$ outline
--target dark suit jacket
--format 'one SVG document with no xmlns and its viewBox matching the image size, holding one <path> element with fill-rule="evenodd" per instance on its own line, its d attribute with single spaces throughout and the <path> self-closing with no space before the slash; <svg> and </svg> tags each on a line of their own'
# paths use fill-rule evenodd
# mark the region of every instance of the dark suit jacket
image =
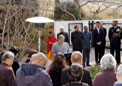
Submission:
<svg viewBox="0 0 122 86">
<path fill-rule="evenodd" d="M 84 73 L 82 81 L 84 83 L 86 83 L 90 86 L 92 86 L 92 82 L 91 75 L 89 71 L 85 69 L 83 69 Z M 67 72 L 69 69 L 70 68 L 65 68 L 62 70 L 61 77 L 61 84 L 64 85 L 67 83 L 69 83 L 68 76 L 67 77 Z"/>
<path fill-rule="evenodd" d="M 104 32 L 104 43 L 103 43 L 105 47 L 106 43 L 106 37 L 107 33 L 106 28 L 102 27 L 102 29 Z"/>
<path fill-rule="evenodd" d="M 102 44 L 106 43 L 104 41 L 104 31 L 101 29 L 99 29 L 99 35 L 97 30 L 96 27 L 93 31 L 93 36 L 94 46 L 97 46 L 97 42 L 102 42 Z"/>
<path fill-rule="evenodd" d="M 114 45 L 112 44 L 119 45 L 121 44 L 122 32 L 119 26 L 115 27 L 117 28 L 111 27 L 109 30 L 108 36 L 110 41 L 110 46 L 111 44 Z M 118 36 L 114 36 L 114 34 L 118 34 Z M 117 29 L 120 29 L 120 31 L 117 31 Z M 120 32 L 120 37 L 119 35 Z"/>
<path fill-rule="evenodd" d="M 71 40 L 73 47 L 73 51 L 82 51 L 82 32 L 78 31 L 78 32 L 75 31 L 71 33 Z"/>
</svg>

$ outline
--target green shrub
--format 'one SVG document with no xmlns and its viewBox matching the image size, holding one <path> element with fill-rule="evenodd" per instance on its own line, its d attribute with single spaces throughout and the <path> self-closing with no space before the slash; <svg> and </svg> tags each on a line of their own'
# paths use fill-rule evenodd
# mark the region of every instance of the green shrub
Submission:
<svg viewBox="0 0 122 86">
<path fill-rule="evenodd" d="M 96 66 L 94 67 L 89 68 L 90 73 L 91 71 L 92 80 L 94 80 L 95 75 L 103 71 L 102 70 L 100 67 L 101 66 Z"/>
</svg>

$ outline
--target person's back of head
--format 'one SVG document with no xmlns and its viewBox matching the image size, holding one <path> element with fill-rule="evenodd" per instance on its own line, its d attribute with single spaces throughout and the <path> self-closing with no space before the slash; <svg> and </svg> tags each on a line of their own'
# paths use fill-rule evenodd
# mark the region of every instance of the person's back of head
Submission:
<svg viewBox="0 0 122 86">
<path fill-rule="evenodd" d="M 30 63 L 35 64 L 41 66 L 45 66 L 47 62 L 47 58 L 45 54 L 40 52 L 41 53 L 39 53 L 32 55 L 32 58 L 30 59 Z"/>
<path fill-rule="evenodd" d="M 77 51 L 74 51 L 71 56 L 71 60 L 72 64 L 77 63 L 78 64 L 82 64 L 82 56 L 81 52 Z"/>
<path fill-rule="evenodd" d="M 84 75 L 82 67 L 78 65 L 73 65 L 71 66 L 70 67 L 67 73 L 68 74 L 68 78 L 71 83 L 76 83 L 74 82 L 79 83 L 80 83 L 83 77 L 83 73 Z"/>
<path fill-rule="evenodd" d="M 18 54 L 19 50 L 16 46 L 11 46 L 9 50 L 10 51 L 13 53 L 14 53 L 15 56 Z"/>
<path fill-rule="evenodd" d="M 66 63 L 64 55 L 58 54 L 57 55 L 56 53 L 55 58 L 51 65 L 50 66 L 49 71 L 53 71 L 58 72 L 62 70 L 62 69 L 66 67 Z"/>
<path fill-rule="evenodd" d="M 25 62 L 25 63 L 29 63 L 31 58 L 33 54 L 37 54 L 39 52 L 37 50 L 33 49 L 29 50 L 27 53 L 28 57 Z"/>
<path fill-rule="evenodd" d="M 29 50 L 27 54 L 28 54 L 28 58 L 31 58 L 33 54 L 37 54 L 38 52 L 38 51 L 34 49 L 30 49 L 32 50 Z"/>
<path fill-rule="evenodd" d="M 2 51 L 0 54 L 0 65 L 2 61 L 3 60 L 1 60 L 3 55 L 5 52 L 6 51 Z"/>
<path fill-rule="evenodd" d="M 30 61 L 30 63 L 23 64 L 17 72 L 16 75 L 17 75 L 16 78 L 17 86 L 27 86 L 29 84 L 31 86 L 52 86 L 52 84 L 51 80 L 45 70 L 43 66 L 45 66 L 46 62 L 47 62 L 47 58 L 46 58 L 45 54 L 40 52 L 41 53 L 39 53 L 32 55 L 32 57 Z"/>
<path fill-rule="evenodd" d="M 101 58 L 101 62 L 100 60 L 102 70 L 113 69 L 117 68 L 116 67 L 116 61 L 114 57 L 110 54 L 106 54 Z"/>
<path fill-rule="evenodd" d="M 14 54 L 13 53 L 9 51 L 5 51 L 2 56 L 1 59 L 2 63 L 4 63 L 11 67 L 13 63 L 14 58 Z"/>
</svg>

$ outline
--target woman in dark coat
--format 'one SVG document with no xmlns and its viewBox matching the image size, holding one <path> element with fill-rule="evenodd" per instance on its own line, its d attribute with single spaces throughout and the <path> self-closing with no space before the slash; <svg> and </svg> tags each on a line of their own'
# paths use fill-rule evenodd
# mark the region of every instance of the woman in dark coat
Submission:
<svg viewBox="0 0 122 86">
<path fill-rule="evenodd" d="M 64 56 L 60 54 L 56 54 L 58 55 L 55 55 L 55 59 L 54 60 L 50 66 L 48 71 L 50 76 L 52 80 L 53 86 L 61 86 L 61 72 L 63 68 L 66 68 L 66 61 Z"/>
</svg>

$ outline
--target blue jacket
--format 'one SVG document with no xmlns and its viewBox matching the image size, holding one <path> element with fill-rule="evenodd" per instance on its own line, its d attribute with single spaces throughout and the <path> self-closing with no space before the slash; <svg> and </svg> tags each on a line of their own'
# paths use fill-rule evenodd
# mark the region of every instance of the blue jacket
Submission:
<svg viewBox="0 0 122 86">
<path fill-rule="evenodd" d="M 19 69 L 16 74 L 16 79 L 15 79 L 17 86 L 52 86 L 52 82 L 49 76 L 46 72 L 43 67 L 32 64 L 23 64 Z"/>
<path fill-rule="evenodd" d="M 90 48 L 90 46 L 91 34 L 90 32 L 83 32 L 82 36 L 83 34 L 82 39 L 82 41 L 83 43 L 82 42 L 83 48 Z"/>
</svg>

